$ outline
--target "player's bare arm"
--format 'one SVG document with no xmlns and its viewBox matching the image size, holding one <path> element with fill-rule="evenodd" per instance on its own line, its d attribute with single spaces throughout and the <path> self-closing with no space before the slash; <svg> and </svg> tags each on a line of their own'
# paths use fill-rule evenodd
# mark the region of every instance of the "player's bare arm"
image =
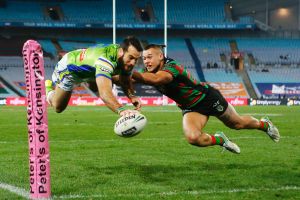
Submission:
<svg viewBox="0 0 300 200">
<path fill-rule="evenodd" d="M 100 76 L 96 78 L 96 81 L 99 93 L 100 98 L 104 101 L 104 102 L 113 112 L 117 112 L 119 110 L 117 109 L 123 106 L 117 101 L 117 100 L 113 94 L 112 91 L 112 81 L 106 77 L 102 76 Z"/>
<path fill-rule="evenodd" d="M 170 83 L 173 79 L 173 77 L 170 73 L 163 71 L 159 71 L 155 73 L 145 73 L 133 72 L 132 77 L 132 78 L 138 82 L 151 85 L 161 85 Z"/>
</svg>

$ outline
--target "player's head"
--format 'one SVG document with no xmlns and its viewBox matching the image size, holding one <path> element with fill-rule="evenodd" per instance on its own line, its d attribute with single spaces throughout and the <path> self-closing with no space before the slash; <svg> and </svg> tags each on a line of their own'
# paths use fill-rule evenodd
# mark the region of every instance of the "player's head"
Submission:
<svg viewBox="0 0 300 200">
<path fill-rule="evenodd" d="M 131 71 L 132 69 L 135 65 L 139 57 L 140 59 L 141 55 L 141 54 L 143 50 L 143 49 L 140 42 L 137 38 L 133 36 L 128 36 L 130 37 L 125 38 L 121 44 L 121 50 L 122 48 L 121 54 L 118 61 L 124 69 L 126 71 Z"/>
<path fill-rule="evenodd" d="M 165 57 L 164 56 L 163 49 L 165 46 L 166 45 L 150 44 L 144 48 L 143 55 L 143 61 L 147 71 L 154 73 L 158 71 L 160 67 L 163 63 Z"/>
</svg>

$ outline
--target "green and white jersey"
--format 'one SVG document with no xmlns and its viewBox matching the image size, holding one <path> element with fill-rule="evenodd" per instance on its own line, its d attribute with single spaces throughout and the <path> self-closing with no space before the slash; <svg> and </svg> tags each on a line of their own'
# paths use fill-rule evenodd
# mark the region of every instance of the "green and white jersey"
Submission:
<svg viewBox="0 0 300 200">
<path fill-rule="evenodd" d="M 110 45 L 97 45 L 90 47 L 86 49 L 80 49 L 72 51 L 68 53 L 60 60 L 56 66 L 53 74 L 52 79 L 58 86 L 66 91 L 71 91 L 75 84 L 92 80 L 100 76 L 108 77 L 110 80 L 113 75 L 121 74 L 122 70 L 121 71 L 121 66 L 118 66 L 117 61 L 118 49 L 121 47 L 118 45 L 112 44 Z M 122 74 L 126 74 L 124 72 Z"/>
</svg>

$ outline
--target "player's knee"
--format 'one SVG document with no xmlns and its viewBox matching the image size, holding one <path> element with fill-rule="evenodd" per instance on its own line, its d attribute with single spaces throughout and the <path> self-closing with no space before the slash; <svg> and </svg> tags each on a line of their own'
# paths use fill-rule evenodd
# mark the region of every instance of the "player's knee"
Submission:
<svg viewBox="0 0 300 200">
<path fill-rule="evenodd" d="M 53 107 L 55 112 L 58 113 L 60 113 L 64 111 L 67 106 L 67 105 L 54 101 L 52 101 L 52 107 Z"/>
<path fill-rule="evenodd" d="M 64 111 L 65 109 L 65 107 L 57 106 L 55 106 L 54 109 L 56 113 L 60 113 Z"/>
<path fill-rule="evenodd" d="M 188 131 L 190 132 L 186 132 L 185 135 L 187 140 L 190 144 L 194 145 L 199 143 L 200 137 L 201 134 L 197 131 Z"/>
</svg>

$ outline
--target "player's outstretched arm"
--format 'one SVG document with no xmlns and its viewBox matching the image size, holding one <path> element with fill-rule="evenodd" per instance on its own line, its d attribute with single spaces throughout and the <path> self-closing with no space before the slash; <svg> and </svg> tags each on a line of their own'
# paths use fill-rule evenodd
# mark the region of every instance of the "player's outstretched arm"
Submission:
<svg viewBox="0 0 300 200">
<path fill-rule="evenodd" d="M 113 112 L 117 112 L 118 114 L 118 109 L 122 107 L 123 107 L 117 100 L 113 94 L 112 89 L 112 80 L 104 76 L 100 76 L 96 78 L 96 82 L 98 89 L 100 98 L 103 100 L 107 107 L 111 109 Z"/>
<path fill-rule="evenodd" d="M 132 75 L 132 77 L 135 81 L 146 84 L 151 85 L 161 85 L 169 83 L 173 80 L 173 76 L 169 73 L 164 71 L 159 71 L 156 73 L 141 73 L 134 71 Z"/>
</svg>

